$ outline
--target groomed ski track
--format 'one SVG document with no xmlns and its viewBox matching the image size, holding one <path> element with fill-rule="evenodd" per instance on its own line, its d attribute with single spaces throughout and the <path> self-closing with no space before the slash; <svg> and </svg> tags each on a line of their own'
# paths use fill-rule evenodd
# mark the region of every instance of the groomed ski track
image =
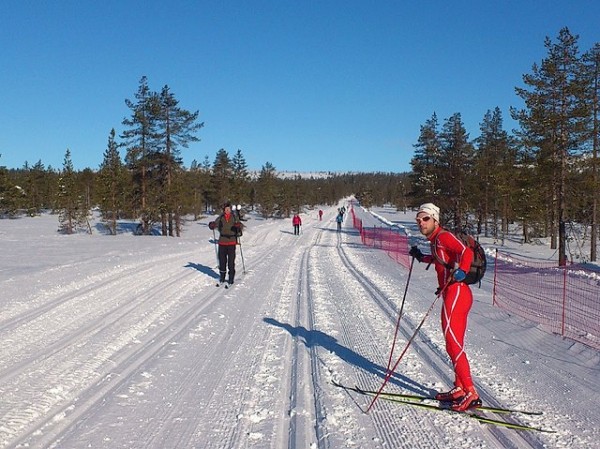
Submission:
<svg viewBox="0 0 600 449">
<path fill-rule="evenodd" d="M 80 261 L 81 282 L 29 293 L 29 302 L 10 305 L 0 319 L 0 338 L 9 343 L 0 370 L 3 398 L 0 408 L 0 447 L 39 448 L 297 448 L 527 448 L 562 447 L 566 432 L 551 436 L 482 425 L 463 417 L 423 410 L 379 400 L 369 414 L 364 413 L 371 399 L 349 393 L 333 385 L 333 380 L 378 389 L 386 372 L 391 341 L 408 272 L 381 251 L 363 246 L 347 218 L 341 233 L 336 231 L 335 208 L 330 208 L 321 222 L 315 217 L 304 218 L 303 234 L 294 237 L 289 219 L 281 222 L 251 220 L 242 241 L 246 274 L 238 249 L 236 283 L 232 289 L 215 288 L 214 255 L 207 229 L 197 241 L 178 242 L 154 237 L 143 249 L 108 252 L 116 260 L 112 270 L 94 271 L 94 259 Z M 438 303 L 385 390 L 401 389 L 424 394 L 451 384 L 451 372 L 440 336 Z M 396 349 L 396 357 L 435 297 L 431 289 L 411 289 Z M 490 385 L 478 384 L 483 400 L 489 405 L 505 405 Z M 544 417 L 521 418 L 490 415 L 543 426 Z M 171 245 L 169 256 L 154 256 L 151 245 Z M 55 279 L 73 267 L 66 263 L 55 267 Z M 383 265 L 394 278 L 378 273 Z"/>
</svg>

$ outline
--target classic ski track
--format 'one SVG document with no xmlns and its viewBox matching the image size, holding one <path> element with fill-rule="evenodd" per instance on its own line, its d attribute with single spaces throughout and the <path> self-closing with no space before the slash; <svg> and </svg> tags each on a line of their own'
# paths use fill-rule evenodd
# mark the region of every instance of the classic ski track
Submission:
<svg viewBox="0 0 600 449">
<path fill-rule="evenodd" d="M 320 231 L 317 232 L 310 247 L 304 247 L 293 244 L 287 247 L 283 252 L 292 250 L 291 254 L 282 255 L 289 261 L 284 277 L 283 286 L 278 304 L 271 305 L 275 319 L 282 320 L 280 324 L 290 329 L 283 333 L 271 326 L 267 326 L 272 334 L 269 338 L 270 342 L 281 341 L 282 352 L 277 353 L 277 360 L 285 361 L 281 365 L 277 391 L 279 391 L 279 403 L 277 416 L 287 418 L 277 420 L 271 430 L 270 448 L 278 449 L 282 447 L 304 449 L 306 441 L 316 441 L 319 448 L 327 448 L 326 441 L 320 434 L 320 430 L 313 420 L 313 415 L 320 416 L 323 408 L 315 394 L 318 383 L 318 377 L 315 366 L 316 350 L 306 339 L 306 335 L 301 335 L 300 329 L 312 330 L 312 299 L 308 288 L 310 275 L 310 257 L 311 249 L 320 238 Z M 261 434 L 265 432 L 258 423 L 249 428 L 247 433 L 252 432 Z M 268 394 L 264 386 L 257 386 L 258 391 Z M 262 371 L 269 371 L 268 367 Z"/>
<path fill-rule="evenodd" d="M 172 406 L 164 411 L 143 447 L 165 447 L 167 443 L 172 447 L 191 447 L 199 443 L 199 437 L 204 448 L 215 447 L 245 447 L 247 441 L 255 435 L 261 435 L 260 431 L 254 432 L 254 422 L 267 417 L 261 415 L 260 398 L 267 393 L 258 386 L 247 388 L 247 380 L 253 378 L 259 381 L 272 354 L 268 349 L 261 352 L 256 342 L 270 342 L 272 329 L 256 324 L 258 317 L 249 317 L 255 323 L 246 326 L 248 317 L 238 316 L 240 311 L 234 312 L 230 310 L 231 315 L 227 321 L 227 325 L 220 328 L 210 327 L 216 335 L 202 343 L 202 357 L 197 358 L 178 388 L 178 394 L 172 401 Z M 236 364 L 238 360 L 247 361 L 249 354 L 259 351 L 243 369 L 243 375 L 224 375 L 214 372 L 212 364 L 206 364 L 205 360 L 211 360 L 218 350 L 236 343 L 241 342 L 235 351 L 225 351 L 226 357 L 220 352 L 217 357 L 226 365 Z M 224 300 L 241 301 L 247 300 L 243 284 L 246 275 L 241 275 L 232 290 L 216 290 L 216 295 Z M 185 400 L 177 400 L 177 396 L 184 398 L 201 385 L 204 404 L 184 404 Z M 258 261 L 257 271 L 263 270 L 275 258 L 273 254 Z M 236 404 L 234 408 L 228 409 L 222 406 L 222 402 Z M 179 416 L 196 416 L 196 419 L 179 420 Z M 269 308 L 269 305 L 257 304 L 257 307 Z M 235 397 L 223 401 L 224 396 Z M 278 287 L 272 284 L 271 289 Z"/>
<path fill-rule="evenodd" d="M 430 339 L 426 337 L 425 332 L 421 329 L 422 338 L 414 338 L 409 351 L 419 355 L 423 362 L 423 366 L 449 385 L 453 382 L 449 375 L 449 366 L 445 351 L 437 345 Z M 357 270 L 344 249 L 340 244 L 337 248 L 343 264 L 352 274 L 363 288 L 368 291 L 374 302 L 388 318 L 394 327 L 397 319 L 397 312 L 393 303 L 369 278 Z M 527 447 L 541 449 L 546 446 L 539 435 L 531 432 L 519 432 L 492 426 L 481 426 L 483 433 L 489 435 L 499 448 L 513 448 L 517 449 Z M 392 365 L 393 365 L 405 343 L 412 335 L 416 326 L 414 322 L 405 311 L 402 321 L 403 325 L 399 329 L 404 339 L 399 339 L 401 348 L 396 349 Z M 503 407 L 502 403 L 497 399 L 482 385 L 478 385 L 479 391 L 483 401 L 494 406 Z M 525 423 L 515 417 L 503 417 L 499 415 L 493 415 L 502 419 L 519 424 Z M 372 380 L 359 375 L 359 386 L 361 381 L 366 382 L 362 385 L 371 385 Z M 415 415 L 422 419 L 429 419 L 423 411 L 415 411 Z M 402 363 L 406 363 L 409 354 L 407 353 Z M 375 407 L 380 407 L 382 401 L 379 401 Z M 388 357 L 378 354 L 382 357 Z"/>
<path fill-rule="evenodd" d="M 325 376 L 323 372 L 323 363 L 316 345 L 311 345 L 311 368 L 310 370 L 313 388 L 312 392 L 314 401 L 316 426 L 317 447 L 321 449 L 327 449 L 332 446 L 329 438 L 330 432 L 327 422 L 327 409 L 325 403 L 325 398 L 323 392 L 323 387 Z M 312 258 L 318 259 L 316 248 L 320 248 L 320 243 L 323 233 L 328 231 L 318 230 L 318 237 L 308 251 L 306 260 L 307 274 L 305 278 L 305 290 L 307 293 L 307 301 L 310 320 L 309 323 L 311 330 L 316 328 L 315 318 L 318 314 L 316 307 L 315 297 L 318 297 L 318 293 L 313 293 L 312 287 L 314 276 L 313 263 L 310 262 Z"/>
<path fill-rule="evenodd" d="M 27 301 L 30 308 L 26 310 L 12 314 L 10 309 L 4 310 L 0 322 L 0 335 L 7 331 L 12 331 L 25 323 L 29 326 L 32 321 L 66 303 L 87 296 L 91 293 L 96 293 L 103 285 L 108 287 L 114 284 L 125 276 L 138 275 L 152 272 L 157 264 L 163 264 L 170 260 L 181 260 L 186 254 L 176 253 L 166 258 L 160 257 L 148 259 L 136 264 L 133 263 L 87 277 L 85 285 L 81 286 L 79 282 L 53 288 L 50 292 L 44 291 Z M 55 269 L 65 269 L 71 265 L 64 265 Z M 195 251 L 188 254 L 193 256 Z"/>
<path fill-rule="evenodd" d="M 301 442 L 309 440 L 310 430 L 306 425 L 306 407 L 309 406 L 305 392 L 306 362 L 306 352 L 310 342 L 303 336 L 296 335 L 293 339 L 293 344 L 290 356 L 291 366 L 288 378 L 289 404 L 289 425 L 287 443 L 287 449 L 302 449 Z M 303 303 L 304 297 L 304 287 L 303 278 L 306 274 L 306 263 L 307 251 L 303 251 L 298 269 L 298 276 L 296 280 L 296 288 L 295 301 L 293 301 L 293 314 L 291 322 L 295 329 L 305 328 L 308 332 L 312 327 L 307 326 L 307 318 L 306 307 Z"/>
<path fill-rule="evenodd" d="M 370 301 L 374 293 L 379 291 L 373 287 L 365 289 L 365 282 L 370 282 L 353 267 L 348 265 L 342 249 L 344 245 L 342 235 L 337 243 L 329 252 L 330 265 L 341 262 L 347 274 L 343 282 L 346 286 L 345 301 L 334 302 L 343 332 L 339 338 L 345 346 L 365 354 L 366 364 L 371 363 L 362 369 L 353 366 L 351 378 L 356 379 L 358 383 L 372 384 L 374 377 L 379 384 L 385 375 L 387 368 L 377 361 L 387 360 L 387 355 L 383 353 L 382 340 L 372 324 L 372 318 L 366 315 L 357 317 L 352 311 L 364 309 L 364 300 Z M 363 426 L 372 427 L 376 433 L 374 438 L 379 441 L 382 447 L 410 447 L 411 442 L 417 441 L 430 447 L 437 447 L 435 443 L 441 440 L 441 433 L 424 435 L 420 432 L 418 423 L 421 418 L 417 413 L 410 412 L 408 417 L 404 413 L 399 413 L 398 408 L 386 403 L 378 405 L 377 409 L 363 416 L 362 419 L 372 422 Z M 366 411 L 368 403 L 361 398 L 357 398 L 363 410 Z M 407 420 L 416 424 L 407 426 Z"/>
<path fill-rule="evenodd" d="M 319 334 L 311 348 L 314 353 L 311 358 L 316 409 L 315 414 L 317 429 L 320 433 L 318 443 L 320 447 L 372 447 L 372 443 L 362 430 L 370 428 L 369 419 L 361 410 L 354 407 L 348 408 L 346 404 L 347 397 L 339 392 L 330 382 L 335 378 L 338 366 L 343 370 L 352 369 L 353 359 L 347 355 L 351 352 L 352 345 L 345 346 L 343 343 L 348 341 L 348 335 L 353 334 L 340 321 L 340 316 L 345 316 L 348 311 L 343 307 L 345 296 L 351 292 L 345 284 L 341 274 L 336 269 L 336 258 L 331 256 L 341 235 L 334 231 L 336 223 L 330 220 L 333 227 L 320 233 L 324 238 L 314 244 L 309 264 L 310 274 L 307 278 L 310 286 L 311 304 L 313 306 L 311 328 Z M 353 315 L 353 320 L 358 318 Z M 389 447 L 400 447 L 395 445 Z"/>
<path fill-rule="evenodd" d="M 246 448 L 250 442 L 263 443 L 266 438 L 273 448 L 279 448 L 286 435 L 294 435 L 295 430 L 280 424 L 285 413 L 290 414 L 288 389 L 276 384 L 271 373 L 274 368 L 284 372 L 290 364 L 282 364 L 281 360 L 294 360 L 290 355 L 292 346 L 289 334 L 282 336 L 277 328 L 258 322 L 265 317 L 259 313 L 252 320 L 252 324 L 245 322 L 243 317 L 233 317 L 232 322 L 242 324 L 237 328 L 222 334 L 223 338 L 242 342 L 236 350 L 226 357 L 226 364 L 234 363 L 238 360 L 252 360 L 240 371 L 223 377 L 207 372 L 206 368 L 198 366 L 192 381 L 186 382 L 191 389 L 200 378 L 212 380 L 202 389 L 214 392 L 198 417 L 198 425 L 194 430 L 190 424 L 174 436 L 180 443 L 176 447 L 188 447 L 197 442 L 195 435 L 203 435 L 203 448 Z M 302 248 L 294 249 L 294 255 L 286 254 L 290 247 L 274 246 L 274 252 L 256 261 L 255 271 L 267 271 L 275 274 L 284 267 L 287 271 L 281 276 L 276 275 L 270 286 L 270 290 L 258 296 L 265 298 L 276 298 L 276 303 L 256 304 L 258 310 L 264 310 L 289 323 L 293 309 L 289 300 L 295 296 L 299 280 L 298 263 Z M 278 354 L 276 347 L 256 347 L 256 342 L 273 342 L 281 339 L 285 354 Z M 160 447 L 161 440 L 169 430 L 155 432 L 155 437 L 148 441 L 148 447 Z M 267 409 L 273 407 L 272 396 L 278 392 L 281 397 L 276 407 L 279 411 L 273 417 Z M 161 418 L 161 422 L 169 422 L 180 413 L 175 405 L 175 410 Z M 238 289 L 243 290 L 243 281 L 239 287 L 237 283 L 232 290 L 227 292 L 225 296 L 235 296 Z M 238 404 L 234 409 L 223 409 L 222 402 Z M 287 266 L 282 267 L 278 261 L 282 258 L 292 260 Z M 280 295 L 273 293 L 281 289 L 281 284 L 275 281 L 284 278 L 284 288 Z M 211 342 L 213 347 L 223 347 L 223 340 Z M 257 383 L 250 388 L 247 387 L 248 379 L 255 379 Z M 277 376 L 279 385 L 286 375 Z M 206 421 L 210 427 L 209 431 L 201 423 Z M 228 398 L 223 402 L 223 396 L 235 396 L 235 399 Z M 169 436 L 169 443 L 173 443 L 173 438 Z M 251 359 L 247 354 L 255 354 Z"/>
<path fill-rule="evenodd" d="M 44 331 L 44 326 L 40 326 L 40 331 L 36 341 L 44 340 L 44 344 L 36 345 L 42 349 L 27 353 L 27 346 L 31 346 L 32 335 L 31 333 L 32 323 L 25 324 L 23 316 L 17 320 L 22 327 L 27 338 L 14 338 L 15 335 L 19 337 L 19 331 L 11 334 L 13 342 L 6 352 L 10 351 L 11 366 L 7 369 L 0 372 L 0 384 L 5 384 L 13 377 L 24 371 L 29 371 L 28 367 L 38 364 L 42 360 L 48 359 L 69 347 L 82 345 L 82 338 L 86 341 L 93 341 L 97 335 L 116 325 L 120 321 L 139 308 L 139 284 L 128 282 L 125 288 L 120 290 L 118 296 L 114 296 L 114 288 L 123 286 L 122 278 L 134 276 L 146 278 L 146 274 L 153 269 L 149 266 L 145 270 L 137 271 L 133 274 L 118 273 L 97 283 L 95 288 L 90 284 L 80 290 L 70 291 L 50 302 L 54 308 L 49 307 L 45 304 L 42 308 L 43 312 L 34 311 L 27 316 L 35 320 L 46 320 L 45 327 L 48 319 L 43 313 L 51 313 L 57 316 L 53 334 L 59 334 L 54 342 L 48 343 L 50 335 Z M 104 312 L 104 309 L 83 310 L 81 314 L 89 325 L 82 326 L 80 320 L 64 321 L 58 311 L 62 308 L 68 309 L 71 317 L 79 304 L 84 306 L 90 296 L 113 298 L 107 302 L 107 307 L 115 307 L 100 316 L 97 312 Z M 175 278 L 164 273 L 159 273 L 162 277 L 153 289 L 160 289 L 167 285 L 172 285 L 182 281 L 189 274 L 183 273 Z M 13 357 L 24 357 L 16 362 Z M 156 295 L 150 290 L 144 294 Z M 76 323 L 78 327 L 69 327 Z"/>
<path fill-rule="evenodd" d="M 247 317 L 231 317 L 232 322 L 240 324 L 235 330 L 235 340 L 241 343 L 238 348 L 226 357 L 226 364 L 233 363 L 239 360 L 252 362 L 244 365 L 233 373 L 220 377 L 214 374 L 208 376 L 212 381 L 206 388 L 213 392 L 203 411 L 210 426 L 209 432 L 211 436 L 204 439 L 203 448 L 236 448 L 247 447 L 248 441 L 255 437 L 258 441 L 272 437 L 272 417 L 265 416 L 260 406 L 265 395 L 274 393 L 268 379 L 264 379 L 274 353 L 268 348 L 257 347 L 257 342 L 271 342 L 276 331 L 273 327 L 260 322 L 265 317 L 259 312 L 277 310 L 279 304 L 256 303 L 257 314 L 249 319 L 253 322 L 247 323 Z M 279 256 L 289 258 L 284 248 L 273 247 L 277 249 L 267 256 L 252 262 L 253 270 L 260 271 L 267 270 L 275 275 L 275 279 L 279 279 L 277 270 L 282 268 L 277 265 Z M 270 293 L 281 289 L 281 285 L 273 281 L 269 287 L 270 291 L 258 297 L 263 298 L 279 297 Z M 264 384 L 247 388 L 248 379 L 257 379 Z M 243 285 L 236 284 L 231 291 L 232 295 L 243 295 L 238 290 L 243 289 Z M 222 408 L 222 403 L 237 404 L 235 409 Z M 222 342 L 214 345 L 223 348 Z M 229 396 L 225 401 L 221 396 Z M 199 427 L 203 420 L 199 417 Z M 263 424 L 266 419 L 271 424 Z M 250 298 L 256 300 L 257 294 Z M 254 357 L 247 356 L 255 353 Z M 245 300 L 241 296 L 238 300 Z M 237 399 L 230 399 L 233 395 Z M 233 334 L 226 337 L 231 338 Z"/>
<path fill-rule="evenodd" d="M 265 423 L 249 421 L 245 423 L 243 434 L 264 436 L 268 437 L 270 447 L 275 448 L 282 447 L 284 441 L 288 442 L 288 447 L 296 447 L 292 445 L 298 436 L 305 437 L 305 429 L 299 429 L 297 421 L 296 399 L 300 393 L 296 390 L 297 386 L 294 380 L 298 370 L 298 341 L 293 341 L 287 332 L 283 337 L 286 341 L 282 343 L 284 350 L 283 354 L 268 349 L 256 370 L 254 376 L 261 379 L 271 375 L 272 367 L 272 359 L 283 361 L 284 366 L 279 369 L 284 373 L 277 381 L 278 387 L 270 386 L 268 381 L 256 386 L 254 396 L 251 402 L 256 407 L 263 402 L 272 408 L 272 401 L 266 401 L 267 396 L 277 392 L 279 412 L 276 417 L 289 416 L 283 426 L 277 426 L 272 418 Z M 289 261 L 280 279 L 284 279 L 282 292 L 278 295 L 267 295 L 277 299 L 277 303 L 265 305 L 264 309 L 270 314 L 274 312 L 277 317 L 285 317 L 286 323 L 294 323 L 296 318 L 300 313 L 299 305 L 301 294 L 298 289 L 301 285 L 303 274 L 303 262 L 306 250 L 293 244 L 288 246 L 283 242 L 273 259 L 273 263 L 278 264 L 281 259 Z M 273 326 L 267 325 L 262 340 L 253 338 L 249 341 L 266 341 L 270 343 L 276 339 L 277 330 Z M 289 243 L 281 232 L 278 241 Z M 282 288 L 280 283 L 273 282 L 272 289 Z M 236 447 L 248 447 L 245 439 L 244 444 Z"/>
<path fill-rule="evenodd" d="M 78 423 L 102 404 L 109 395 L 129 380 L 132 375 L 160 352 L 168 349 L 167 343 L 178 339 L 188 328 L 220 295 L 218 291 L 208 296 L 200 306 L 193 301 L 183 305 L 181 311 L 172 318 L 164 319 L 170 306 L 195 291 L 197 282 L 188 271 L 183 271 L 178 262 L 179 272 L 167 281 L 153 283 L 144 293 L 144 297 L 156 299 L 158 308 L 142 322 L 138 323 L 138 330 L 134 337 L 139 340 L 135 341 L 130 337 L 123 336 L 118 342 L 113 341 L 109 342 L 106 354 L 99 354 L 91 360 L 85 360 L 83 372 L 96 372 L 95 377 L 87 380 L 84 385 L 74 372 L 70 362 L 58 363 L 47 369 L 51 374 L 45 377 L 51 379 L 61 375 L 61 385 L 65 385 L 65 377 L 58 372 L 68 373 L 72 383 L 71 391 L 77 398 L 65 393 L 66 399 L 54 403 L 50 401 L 34 402 L 32 408 L 16 411 L 16 417 L 7 419 L 22 423 L 21 428 L 27 428 L 11 445 L 28 444 L 38 447 L 58 447 L 57 443 L 73 423 Z M 160 306 L 165 286 L 173 286 L 169 291 L 177 291 L 181 296 Z M 147 334 L 147 327 L 162 319 L 161 328 L 157 333 Z M 114 318 L 106 328 L 113 327 L 119 320 L 129 318 L 126 314 Z M 69 416 L 68 420 L 58 420 L 54 418 L 61 415 Z M 36 394 L 36 387 L 30 385 L 32 395 Z M 156 270 L 161 273 L 165 272 L 164 265 Z M 76 347 L 82 342 L 76 341 L 72 345 Z M 37 391 L 44 391 L 44 388 L 37 387 Z M 44 416 L 35 420 L 34 416 Z M 148 283 L 145 276 L 143 282 Z M 126 307 L 125 311 L 132 310 Z"/>
</svg>

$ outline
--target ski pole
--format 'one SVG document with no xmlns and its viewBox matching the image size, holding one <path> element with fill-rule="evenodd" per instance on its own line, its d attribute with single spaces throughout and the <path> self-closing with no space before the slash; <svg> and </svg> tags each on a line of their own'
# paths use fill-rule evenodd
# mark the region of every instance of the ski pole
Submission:
<svg viewBox="0 0 600 449">
<path fill-rule="evenodd" d="M 244 260 L 243 251 L 242 247 L 241 242 L 238 237 L 238 244 L 240 247 L 240 254 L 241 256 L 243 269 L 243 273 L 246 274 L 245 264 Z"/>
<path fill-rule="evenodd" d="M 214 228 L 213 231 L 213 239 L 215 250 L 216 257 L 217 261 L 217 264 L 219 264 L 218 250 L 218 246 L 216 236 Z"/>
<path fill-rule="evenodd" d="M 423 318 L 408 341 L 404 349 L 398 358 L 392 369 L 388 371 L 381 386 L 373 398 L 370 404 L 365 413 L 368 413 L 376 401 L 394 372 L 418 333 L 423 325 L 426 319 L 431 312 L 438 299 L 442 296 L 444 292 L 452 280 L 451 275 L 444 287 L 440 290 L 435 299 L 425 314 Z"/>
<path fill-rule="evenodd" d="M 402 300 L 400 309 L 396 325 L 393 341 L 388 361 L 387 371 L 388 373 L 391 363 L 395 347 L 397 336 L 399 329 L 404 306 L 410 281 L 415 258 L 412 257 L 405 288 L 404 295 Z"/>
</svg>

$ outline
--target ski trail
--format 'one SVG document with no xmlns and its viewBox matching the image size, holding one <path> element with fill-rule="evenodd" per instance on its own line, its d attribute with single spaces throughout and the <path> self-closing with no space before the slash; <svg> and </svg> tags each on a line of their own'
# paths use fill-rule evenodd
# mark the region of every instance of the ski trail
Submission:
<svg viewBox="0 0 600 449">
<path fill-rule="evenodd" d="M 138 253 L 120 254 L 118 263 L 97 271 L 98 259 L 84 258 L 77 269 L 81 276 L 66 276 L 72 264 L 63 262 L 54 272 L 66 282 L 49 289 L 27 289 L 27 296 L 7 302 L 7 315 L 0 316 L 0 336 L 7 344 L 0 366 L 0 447 L 64 448 L 68 447 L 176 449 L 191 447 L 226 449 L 287 447 L 301 449 L 419 447 L 454 449 L 469 447 L 517 448 L 568 447 L 568 441 L 583 441 L 581 434 L 571 440 L 566 429 L 552 437 L 483 425 L 464 418 L 379 400 L 369 414 L 364 413 L 371 399 L 343 391 L 332 384 L 333 380 L 377 389 L 383 380 L 407 272 L 382 251 L 363 246 L 348 220 L 340 233 L 333 220 L 319 222 L 306 219 L 302 236 L 293 236 L 287 221 L 270 220 L 253 222 L 242 239 L 247 273 L 242 275 L 241 254 L 237 256 L 238 277 L 232 290 L 215 289 L 214 252 L 209 240 L 132 240 L 151 246 Z M 449 385 L 452 374 L 434 310 L 385 389 L 427 393 Z M 396 348 L 397 356 L 434 297 L 427 277 L 432 273 L 423 271 L 409 291 Z M 486 404 L 506 403 L 506 392 L 491 380 L 494 369 L 478 380 Z M 477 360 L 486 358 L 485 345 L 479 346 Z M 165 245 L 169 250 L 155 254 L 156 248 Z"/>
</svg>

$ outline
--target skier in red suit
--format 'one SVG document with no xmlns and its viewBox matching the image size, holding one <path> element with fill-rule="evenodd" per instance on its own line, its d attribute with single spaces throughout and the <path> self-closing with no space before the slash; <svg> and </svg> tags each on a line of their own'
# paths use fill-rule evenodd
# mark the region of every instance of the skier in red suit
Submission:
<svg viewBox="0 0 600 449">
<path fill-rule="evenodd" d="M 481 401 L 472 381 L 469 362 L 465 350 L 464 341 L 467 325 L 467 318 L 473 302 L 470 286 L 463 282 L 469 270 L 473 257 L 473 252 L 451 233 L 441 227 L 439 221 L 440 209 L 432 203 L 426 203 L 419 207 L 416 219 L 420 232 L 429 240 L 431 247 L 431 255 L 425 255 L 416 246 L 412 247 L 409 254 L 414 257 L 420 262 L 434 263 L 439 286 L 438 293 L 442 291 L 443 303 L 441 314 L 441 322 L 446 344 L 446 350 L 451 359 L 454 368 L 455 376 L 454 388 L 447 392 L 436 394 L 436 400 L 452 402 L 451 409 L 458 411 L 462 411 L 480 406 Z"/>
</svg>

